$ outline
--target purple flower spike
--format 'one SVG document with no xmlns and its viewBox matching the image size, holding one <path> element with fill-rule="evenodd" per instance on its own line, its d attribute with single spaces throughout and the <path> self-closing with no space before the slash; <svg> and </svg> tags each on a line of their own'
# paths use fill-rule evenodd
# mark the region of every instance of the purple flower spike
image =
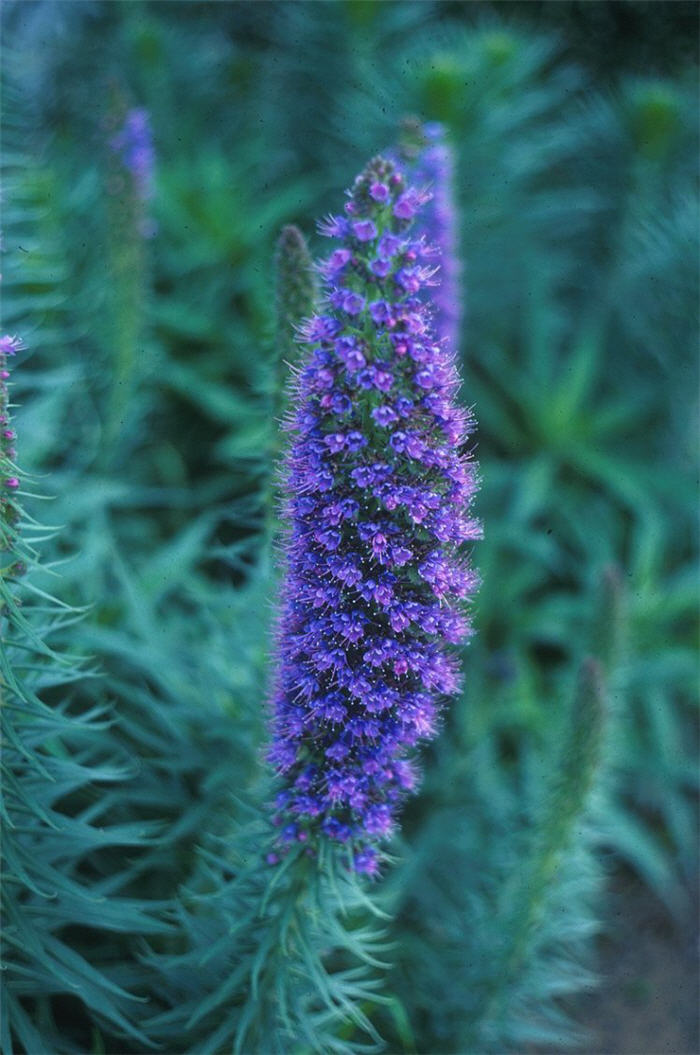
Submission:
<svg viewBox="0 0 700 1055">
<path fill-rule="evenodd" d="M 153 145 L 148 111 L 141 108 L 133 108 L 127 112 L 122 128 L 112 139 L 110 144 L 113 150 L 118 153 L 125 167 L 132 176 L 138 197 L 144 202 L 152 198 L 155 155 Z"/>
<path fill-rule="evenodd" d="M 294 841 L 306 841 L 311 848 L 324 840 L 347 845 L 355 871 L 372 876 L 379 874 L 381 844 L 393 834 L 400 805 L 417 784 L 411 757 L 417 745 L 436 736 L 441 708 L 458 687 L 458 665 L 450 646 L 466 641 L 471 632 L 464 607 L 477 585 L 460 545 L 478 536 L 478 525 L 467 513 L 477 486 L 475 465 L 463 450 L 473 422 L 454 400 L 458 386 L 453 349 L 433 333 L 434 247 L 420 236 L 425 195 L 398 176 L 391 162 L 376 157 L 356 181 L 350 195 L 348 228 L 326 221 L 325 231 L 347 243 L 333 254 L 337 262 L 352 259 L 352 267 L 325 268 L 324 310 L 305 324 L 306 357 L 298 376 L 286 470 L 286 547 L 273 700 L 273 741 L 268 755 L 284 785 L 276 800 L 277 854 L 283 856 Z M 377 274 L 377 259 L 391 261 L 391 273 Z"/>
<path fill-rule="evenodd" d="M 409 118 L 404 124 L 404 136 L 400 149 L 392 157 L 410 181 L 420 187 L 429 187 L 433 197 L 422 211 L 415 230 L 425 235 L 427 241 L 433 243 L 437 251 L 435 263 L 439 264 L 440 284 L 434 295 L 434 326 L 437 337 L 446 340 L 451 350 L 458 348 L 462 309 L 460 290 L 461 265 L 458 254 L 457 221 L 453 190 L 455 162 L 452 149 L 446 139 L 444 128 L 437 121 L 424 124 Z M 395 207 L 400 215 L 406 216 L 415 214 L 415 197 L 409 190 L 399 197 Z"/>
</svg>

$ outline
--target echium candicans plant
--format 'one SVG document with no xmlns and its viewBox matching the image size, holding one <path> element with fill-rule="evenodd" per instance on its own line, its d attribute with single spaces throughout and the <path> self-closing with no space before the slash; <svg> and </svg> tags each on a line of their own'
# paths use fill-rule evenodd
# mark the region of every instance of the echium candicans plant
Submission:
<svg viewBox="0 0 700 1055">
<path fill-rule="evenodd" d="M 438 122 L 421 122 L 415 118 L 406 118 L 403 123 L 399 146 L 390 156 L 411 182 L 430 187 L 431 197 L 419 219 L 420 230 L 439 252 L 440 284 L 435 290 L 433 302 L 435 310 L 434 324 L 437 335 L 447 340 L 449 348 L 457 348 L 464 309 L 464 292 L 461 282 L 462 266 L 459 254 L 458 221 L 454 187 L 455 169 L 454 152 L 448 140 L 444 126 Z"/>
<path fill-rule="evenodd" d="M 473 420 L 455 401 L 459 384 L 452 346 L 435 334 L 433 293 L 439 282 L 435 245 L 416 231 L 430 192 L 408 183 L 394 164 L 378 156 L 369 163 L 350 191 L 345 216 L 330 216 L 319 228 L 340 244 L 319 267 L 325 283 L 321 309 L 306 321 L 299 335 L 309 348 L 297 376 L 295 405 L 288 424 L 292 438 L 286 465 L 286 543 L 270 758 L 284 784 L 276 799 L 280 848 L 302 841 L 312 854 L 320 841 L 347 844 L 356 872 L 378 873 L 381 843 L 392 835 L 401 802 L 417 783 L 413 748 L 436 735 L 441 707 L 459 686 L 458 664 L 452 648 L 471 634 L 465 604 L 474 592 L 477 579 L 460 547 L 481 534 L 468 509 L 477 487 L 477 473 L 466 446 Z"/>
</svg>

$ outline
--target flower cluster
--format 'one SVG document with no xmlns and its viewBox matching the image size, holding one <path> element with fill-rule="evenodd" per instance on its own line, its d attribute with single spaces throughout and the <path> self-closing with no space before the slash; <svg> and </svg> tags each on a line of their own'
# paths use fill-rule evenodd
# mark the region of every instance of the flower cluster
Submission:
<svg viewBox="0 0 700 1055">
<path fill-rule="evenodd" d="M 435 735 L 441 704 L 458 689 L 458 666 L 448 646 L 464 641 L 470 630 L 463 603 L 475 590 L 475 577 L 458 547 L 481 533 L 467 510 L 477 485 L 474 465 L 462 450 L 472 422 L 454 401 L 458 384 L 452 349 L 434 336 L 426 291 L 437 283 L 434 246 L 411 231 L 429 195 L 409 184 L 391 162 L 376 157 L 354 183 L 344 216 L 329 217 L 319 229 L 340 244 L 319 267 L 325 286 L 322 309 L 305 322 L 300 335 L 309 348 L 298 376 L 295 408 L 289 426 L 293 438 L 286 467 L 286 563 L 278 641 L 271 760 L 285 784 L 276 801 L 281 845 L 330 839 L 351 845 L 355 870 L 375 874 L 379 866 L 378 843 L 392 834 L 398 806 L 417 781 L 411 749 Z"/>
<path fill-rule="evenodd" d="M 110 144 L 133 179 L 137 196 L 143 203 L 152 198 L 155 155 L 148 112 L 142 108 L 133 108 L 127 111 L 121 130 L 111 139 Z"/>
<path fill-rule="evenodd" d="M 438 336 L 447 340 L 449 348 L 456 349 L 458 345 L 463 301 L 460 295 L 461 265 L 458 252 L 458 229 L 453 187 L 455 162 L 452 149 L 446 139 L 444 127 L 437 122 L 421 123 L 413 118 L 404 122 L 402 142 L 395 156 L 398 167 L 417 185 L 430 187 L 433 196 L 420 217 L 420 230 L 439 250 L 440 284 L 435 292 L 433 301 L 435 309 L 434 327 Z"/>
</svg>

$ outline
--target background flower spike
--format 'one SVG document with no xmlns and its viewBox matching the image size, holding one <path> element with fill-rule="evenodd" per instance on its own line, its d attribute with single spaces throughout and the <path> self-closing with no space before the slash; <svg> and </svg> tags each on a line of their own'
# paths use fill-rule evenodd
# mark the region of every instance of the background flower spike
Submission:
<svg viewBox="0 0 700 1055">
<path fill-rule="evenodd" d="M 456 156 L 448 139 L 445 127 L 439 122 L 421 122 L 417 117 L 406 117 L 402 123 L 398 148 L 389 155 L 405 173 L 407 178 L 417 186 L 429 186 L 432 197 L 421 214 L 417 228 L 438 250 L 440 284 L 434 295 L 434 327 L 439 338 L 446 340 L 450 349 L 458 349 L 466 305 L 462 277 L 463 268 L 459 252 L 459 224 L 455 198 Z"/>
<path fill-rule="evenodd" d="M 151 251 L 148 244 L 158 230 L 151 213 L 155 190 L 156 157 L 149 111 L 142 107 L 127 106 L 126 97 L 119 87 L 113 86 L 109 108 L 103 120 L 106 217 L 108 226 L 107 259 L 110 276 L 108 299 L 105 306 L 106 342 L 110 348 L 110 356 L 100 373 L 106 386 L 102 411 L 103 425 L 99 463 L 103 471 L 126 461 L 134 439 L 134 427 L 138 412 L 135 402 L 143 376 L 147 373 L 149 356 L 146 321 L 150 286 Z"/>
<path fill-rule="evenodd" d="M 603 672 L 597 660 L 589 657 L 581 663 L 575 695 L 562 734 L 560 753 L 546 791 L 545 802 L 532 826 L 531 848 L 528 854 L 523 843 L 524 858 L 519 867 L 504 883 L 500 893 L 498 916 L 499 933 L 506 936 L 497 954 L 493 955 L 479 1013 L 471 1022 L 465 1038 L 468 1050 L 481 1050 L 486 1035 L 492 1046 L 496 1040 L 513 1042 L 524 1022 L 539 1029 L 547 1021 L 541 1013 L 541 978 L 546 965 L 564 963 L 567 958 L 575 964 L 561 993 L 591 986 L 593 979 L 584 966 L 590 955 L 590 937 L 597 927 L 590 910 L 599 890 L 601 877 L 593 852 L 596 837 L 591 824 L 591 796 L 600 782 L 604 759 L 607 710 Z M 550 1025 L 558 1019 L 559 1032 L 582 1042 L 586 1039 L 560 1008 L 550 1015 Z M 569 912 L 566 931 L 558 924 L 564 903 Z"/>
</svg>

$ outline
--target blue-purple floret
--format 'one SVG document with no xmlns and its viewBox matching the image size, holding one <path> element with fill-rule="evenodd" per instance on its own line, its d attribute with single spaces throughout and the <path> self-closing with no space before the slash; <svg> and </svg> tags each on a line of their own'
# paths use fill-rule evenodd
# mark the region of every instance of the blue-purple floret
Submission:
<svg viewBox="0 0 700 1055">
<path fill-rule="evenodd" d="M 276 802 L 280 845 L 326 839 L 350 845 L 355 869 L 373 875 L 379 870 L 379 845 L 392 834 L 401 802 L 416 787 L 415 746 L 435 736 L 440 710 L 459 685 L 458 663 L 452 649 L 471 634 L 465 607 L 477 584 L 460 545 L 481 535 L 468 510 L 477 485 L 475 466 L 463 449 L 473 422 L 455 402 L 458 380 L 451 347 L 433 333 L 431 295 L 437 281 L 434 246 L 411 230 L 427 199 L 420 187 L 407 186 L 393 164 L 377 157 L 354 183 L 344 217 L 329 217 L 320 231 L 342 242 L 319 268 L 326 282 L 323 307 L 304 325 L 301 336 L 309 348 L 298 378 L 287 466 L 285 569 L 278 646 L 271 760 L 285 785 Z"/>
</svg>

